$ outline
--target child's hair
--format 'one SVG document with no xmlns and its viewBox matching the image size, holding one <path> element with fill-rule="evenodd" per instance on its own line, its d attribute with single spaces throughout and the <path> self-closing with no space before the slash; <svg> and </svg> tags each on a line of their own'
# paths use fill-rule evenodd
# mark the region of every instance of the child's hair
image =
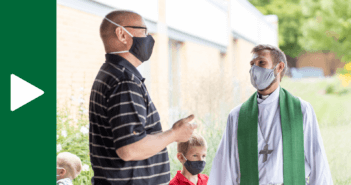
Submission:
<svg viewBox="0 0 351 185">
<path fill-rule="evenodd" d="M 59 167 L 63 168 L 67 171 L 65 175 L 65 178 L 69 177 L 70 178 L 75 179 L 80 173 L 82 168 L 82 164 L 80 159 L 78 156 L 68 152 L 63 152 L 57 155 L 57 167 Z"/>
<path fill-rule="evenodd" d="M 177 150 L 178 152 L 183 154 L 184 156 L 187 153 L 190 147 L 199 146 L 208 148 L 207 147 L 207 143 L 205 139 L 201 135 L 197 134 L 193 134 L 187 142 L 178 142 L 177 146 Z"/>
</svg>

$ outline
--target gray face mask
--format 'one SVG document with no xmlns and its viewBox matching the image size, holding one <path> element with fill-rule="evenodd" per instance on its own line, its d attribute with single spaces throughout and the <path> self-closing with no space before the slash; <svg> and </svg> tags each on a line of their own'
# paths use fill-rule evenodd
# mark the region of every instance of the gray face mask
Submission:
<svg viewBox="0 0 351 185">
<path fill-rule="evenodd" d="M 268 69 L 264 68 L 254 65 L 253 64 L 250 70 L 251 82 L 251 84 L 258 90 L 263 90 L 267 88 L 274 80 L 277 77 L 274 75 L 274 71 L 277 66 L 279 63 L 272 69 Z"/>
</svg>

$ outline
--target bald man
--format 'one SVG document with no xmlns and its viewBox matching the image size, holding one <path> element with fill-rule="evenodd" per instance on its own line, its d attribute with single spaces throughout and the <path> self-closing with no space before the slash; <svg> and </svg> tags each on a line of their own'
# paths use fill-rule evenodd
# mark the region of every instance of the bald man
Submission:
<svg viewBox="0 0 351 185">
<path fill-rule="evenodd" d="M 101 67 L 93 84 L 91 92 L 89 111 L 90 128 L 89 141 L 90 157 L 94 175 L 91 181 L 93 185 L 147 185 L 168 184 L 170 180 L 170 167 L 168 153 L 166 146 L 173 142 L 184 142 L 188 140 L 197 126 L 189 123 L 195 117 L 192 115 L 180 120 L 174 124 L 172 128 L 163 133 L 159 115 L 149 95 L 144 83 L 144 79 L 137 69 L 137 67 L 150 58 L 154 43 L 152 36 L 148 34 L 146 25 L 142 17 L 134 12 L 126 11 L 113 11 L 106 16 L 101 23 L 100 32 L 106 53 L 106 61 Z"/>
</svg>

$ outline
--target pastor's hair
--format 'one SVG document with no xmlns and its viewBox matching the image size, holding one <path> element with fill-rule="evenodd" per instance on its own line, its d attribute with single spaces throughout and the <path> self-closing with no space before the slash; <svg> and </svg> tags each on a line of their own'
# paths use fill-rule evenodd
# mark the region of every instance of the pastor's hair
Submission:
<svg viewBox="0 0 351 185">
<path fill-rule="evenodd" d="M 280 82 L 285 73 L 286 72 L 288 67 L 287 62 L 286 56 L 285 56 L 284 52 L 277 47 L 271 45 L 265 44 L 261 44 L 256 46 L 252 49 L 251 53 L 257 53 L 258 51 L 265 50 L 269 50 L 273 60 L 273 65 L 277 65 L 280 62 L 284 62 L 285 66 L 282 72 L 281 71 L 281 75 Z"/>
</svg>

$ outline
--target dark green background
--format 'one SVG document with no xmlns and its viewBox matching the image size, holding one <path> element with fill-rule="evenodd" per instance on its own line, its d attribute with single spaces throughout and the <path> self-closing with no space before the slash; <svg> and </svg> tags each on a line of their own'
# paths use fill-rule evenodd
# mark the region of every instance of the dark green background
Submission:
<svg viewBox="0 0 351 185">
<path fill-rule="evenodd" d="M 54 184 L 56 181 L 56 171 L 55 167 L 56 163 L 56 74 L 56 1 L 49 0 L 33 1 L 23 1 L 2 1 L 0 15 L 1 13 L 1 56 L 0 79 L 1 84 L 0 119 L 1 125 L 0 129 L 1 173 L 1 180 L 0 184 Z M 33 101 L 21 107 L 13 112 L 10 109 L 10 75 L 15 73 L 15 75 L 43 90 L 44 94 Z"/>
</svg>

